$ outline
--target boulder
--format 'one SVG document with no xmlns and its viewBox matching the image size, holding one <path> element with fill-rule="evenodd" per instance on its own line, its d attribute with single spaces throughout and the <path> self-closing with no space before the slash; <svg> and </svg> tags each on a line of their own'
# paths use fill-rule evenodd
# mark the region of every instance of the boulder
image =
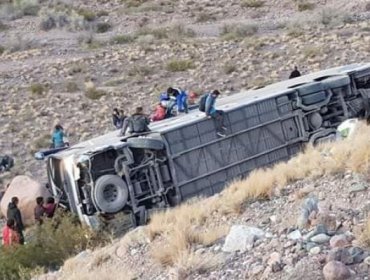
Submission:
<svg viewBox="0 0 370 280">
<path fill-rule="evenodd" d="M 350 270 L 342 263 L 338 261 L 331 261 L 325 265 L 323 269 L 324 279 L 327 280 L 345 280 L 350 278 L 351 276 Z"/>
<path fill-rule="evenodd" d="M 258 228 L 241 225 L 232 226 L 230 231 L 226 238 L 225 242 L 222 249 L 225 252 L 234 252 L 239 251 L 244 252 L 253 248 L 254 241 L 262 238 L 265 236 L 265 232 Z"/>
<path fill-rule="evenodd" d="M 330 239 L 330 247 L 333 248 L 337 248 L 337 247 L 341 248 L 345 247 L 349 245 L 349 243 L 345 234 L 342 234 L 334 236 Z"/>
<path fill-rule="evenodd" d="M 27 176 L 16 176 L 12 181 L 7 189 L 4 194 L 0 204 L 0 208 L 3 215 L 6 216 L 7 210 L 8 205 L 12 197 L 17 196 L 19 199 L 19 203 L 18 207 L 21 212 L 24 225 L 30 225 L 34 223 L 34 208 L 36 204 L 36 199 L 38 196 L 42 196 L 46 199 L 50 195 L 49 191 L 39 183 Z"/>
</svg>

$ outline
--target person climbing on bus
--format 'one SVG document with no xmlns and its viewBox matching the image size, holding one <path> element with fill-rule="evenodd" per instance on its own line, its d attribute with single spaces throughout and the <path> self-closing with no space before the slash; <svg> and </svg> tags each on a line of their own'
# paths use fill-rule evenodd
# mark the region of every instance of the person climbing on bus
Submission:
<svg viewBox="0 0 370 280">
<path fill-rule="evenodd" d="M 159 121 L 165 119 L 166 115 L 166 109 L 160 102 L 156 107 L 154 112 L 151 116 L 151 121 Z"/>
<path fill-rule="evenodd" d="M 177 112 L 181 113 L 182 112 L 188 113 L 188 97 L 187 92 L 179 88 L 174 88 L 170 87 L 167 89 L 167 93 L 169 96 L 173 96 L 176 100 L 176 103 L 172 106 L 177 106 Z"/>
<path fill-rule="evenodd" d="M 226 128 L 224 124 L 224 111 L 220 110 L 217 110 L 215 107 L 216 100 L 220 94 L 219 90 L 215 90 L 210 93 L 209 93 L 202 97 L 200 103 L 204 103 L 205 104 L 200 104 L 200 110 L 202 109 L 201 107 L 203 107 L 207 117 L 210 118 L 214 119 L 216 124 L 216 131 L 217 135 L 221 137 L 225 137 L 226 135 Z"/>
<path fill-rule="evenodd" d="M 54 131 L 52 135 L 52 148 L 61 148 L 65 146 L 64 139 L 64 132 L 63 127 L 59 124 L 58 123 L 55 127 Z"/>
<path fill-rule="evenodd" d="M 289 79 L 296 78 L 296 77 L 300 77 L 301 75 L 301 73 L 299 71 L 297 66 L 295 66 L 294 69 L 290 74 Z"/>
<path fill-rule="evenodd" d="M 123 122 L 125 118 L 124 113 L 122 110 L 119 110 L 116 108 L 113 109 L 112 117 L 113 125 L 114 125 L 116 129 L 121 129 L 123 125 Z"/>
<path fill-rule="evenodd" d="M 149 118 L 143 113 L 143 108 L 141 107 L 137 107 L 134 114 L 131 116 L 127 118 L 125 118 L 121 132 L 121 135 L 125 135 L 127 130 L 128 130 L 130 134 L 137 133 L 141 133 L 150 131 L 149 127 L 148 126 L 150 122 Z"/>
</svg>

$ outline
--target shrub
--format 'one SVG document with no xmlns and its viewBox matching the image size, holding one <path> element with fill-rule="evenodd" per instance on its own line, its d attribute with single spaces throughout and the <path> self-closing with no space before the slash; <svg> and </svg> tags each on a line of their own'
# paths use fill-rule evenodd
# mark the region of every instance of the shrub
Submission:
<svg viewBox="0 0 370 280">
<path fill-rule="evenodd" d="M 76 82 L 71 81 L 67 83 L 66 86 L 66 90 L 67 92 L 72 93 L 76 92 L 80 90 Z"/>
<path fill-rule="evenodd" d="M 4 47 L 0 45 L 0 55 L 1 55 L 5 52 L 5 48 Z"/>
<path fill-rule="evenodd" d="M 254 35 L 258 32 L 258 26 L 253 23 L 249 23 L 251 24 L 235 25 L 227 25 L 227 24 L 223 26 L 221 32 L 221 36 L 226 40 L 231 40 L 238 39 Z"/>
<path fill-rule="evenodd" d="M 0 31 L 4 31 L 10 28 L 9 27 L 9 26 L 5 24 L 1 21 L 0 22 Z"/>
<path fill-rule="evenodd" d="M 40 6 L 37 0 L 15 0 L 13 1 L 8 1 L 12 3 L 6 3 L 0 7 L 1 9 L 0 14 L 4 17 L 12 20 L 15 19 L 20 18 L 24 16 L 34 16 L 38 15 L 39 10 Z"/>
<path fill-rule="evenodd" d="M 321 53 L 321 48 L 312 46 L 308 46 L 310 47 L 306 47 L 303 49 L 303 53 L 306 59 L 309 58 L 313 58 L 317 56 Z"/>
<path fill-rule="evenodd" d="M 266 1 L 258 0 L 244 0 L 241 2 L 241 6 L 243 7 L 250 8 L 259 8 L 263 6 L 264 6 L 265 2 Z"/>
<path fill-rule="evenodd" d="M 96 28 L 96 32 L 99 33 L 104 33 L 110 30 L 112 26 L 111 25 L 110 23 L 104 22 L 99 22 L 98 24 L 97 22 Z"/>
<path fill-rule="evenodd" d="M 30 86 L 30 90 L 33 95 L 38 95 L 38 96 L 42 95 L 45 91 L 45 87 L 41 84 L 39 83 L 35 83 Z"/>
<path fill-rule="evenodd" d="M 146 76 L 151 74 L 152 72 L 153 74 L 153 69 L 149 67 L 145 66 L 135 66 L 129 70 L 128 73 L 129 76 Z"/>
<path fill-rule="evenodd" d="M 310 2 L 306 2 L 302 1 L 304 2 L 299 2 L 298 5 L 298 11 L 302 12 L 300 11 L 313 10 L 315 8 L 315 4 Z"/>
<path fill-rule="evenodd" d="M 202 12 L 198 14 L 196 18 L 196 22 L 205 22 L 212 21 L 216 20 L 216 16 L 212 15 L 212 14 L 204 12 Z"/>
<path fill-rule="evenodd" d="M 153 35 L 155 39 L 178 39 L 188 37 L 193 37 L 195 36 L 195 32 L 191 29 L 187 28 L 180 24 L 179 24 L 172 27 L 165 27 L 157 28 L 153 29 L 145 27 L 140 29 L 136 34 L 138 36 Z"/>
<path fill-rule="evenodd" d="M 104 10 L 100 10 L 96 15 L 98 17 L 109 16 L 109 12 Z"/>
<path fill-rule="evenodd" d="M 174 59 L 174 60 L 169 61 L 166 66 L 167 71 L 174 72 L 178 72 L 185 71 L 189 69 L 193 69 L 195 66 L 192 60 L 178 60 Z"/>
<path fill-rule="evenodd" d="M 87 21 L 91 22 L 95 20 L 96 18 L 96 14 L 92 11 L 85 9 L 80 9 L 76 12 L 80 15 Z"/>
<path fill-rule="evenodd" d="M 88 88 L 85 93 L 85 96 L 89 99 L 93 100 L 97 100 L 106 95 L 106 92 L 102 90 L 97 89 L 94 87 L 90 88 Z"/>
<path fill-rule="evenodd" d="M 117 35 L 113 37 L 112 37 L 110 41 L 113 44 L 125 44 L 133 42 L 135 40 L 135 36 L 129 35 Z"/>
<path fill-rule="evenodd" d="M 39 42 L 35 39 L 33 39 L 29 37 L 23 37 L 19 35 L 16 35 L 11 37 L 5 42 L 5 46 L 4 47 L 10 52 L 27 51 L 25 50 L 33 49 L 39 47 Z"/>
<path fill-rule="evenodd" d="M 36 139 L 32 144 L 32 153 L 44 148 L 48 148 L 50 146 L 51 142 L 50 135 L 46 134 L 36 138 Z"/>
<path fill-rule="evenodd" d="M 27 279 L 31 278 L 31 271 L 37 268 L 40 271 L 42 267 L 44 270 L 55 269 L 62 265 L 67 258 L 89 248 L 94 248 L 107 242 L 108 238 L 106 234 L 96 233 L 81 225 L 75 217 L 70 214 L 61 213 L 57 213 L 53 220 L 45 221 L 43 225 L 30 228 L 29 237 L 26 244 L 22 246 L 11 248 L 0 249 L 0 279 Z"/>
<path fill-rule="evenodd" d="M 233 64 L 229 62 L 227 63 L 223 66 L 224 73 L 226 74 L 230 74 L 236 71 L 236 66 Z"/>
</svg>

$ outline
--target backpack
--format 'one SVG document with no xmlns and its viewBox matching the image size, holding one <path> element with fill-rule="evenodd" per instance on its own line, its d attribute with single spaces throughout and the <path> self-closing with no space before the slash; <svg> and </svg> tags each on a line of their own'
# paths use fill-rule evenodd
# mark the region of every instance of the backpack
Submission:
<svg viewBox="0 0 370 280">
<path fill-rule="evenodd" d="M 199 104 L 199 111 L 204 112 L 205 112 L 206 105 L 206 101 L 208 96 L 208 94 L 204 94 L 200 99 Z"/>
</svg>

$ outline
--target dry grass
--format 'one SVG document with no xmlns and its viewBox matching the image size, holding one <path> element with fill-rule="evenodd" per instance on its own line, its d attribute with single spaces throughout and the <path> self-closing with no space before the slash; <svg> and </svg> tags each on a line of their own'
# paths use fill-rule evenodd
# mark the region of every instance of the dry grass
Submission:
<svg viewBox="0 0 370 280">
<path fill-rule="evenodd" d="M 359 239 L 361 243 L 362 243 L 364 247 L 369 248 L 370 248 L 370 218 L 368 218 L 367 223 L 365 225 L 363 232 L 361 234 Z"/>
<path fill-rule="evenodd" d="M 216 215 L 236 214 L 242 211 L 246 202 L 258 199 L 270 199 L 276 192 L 287 184 L 297 180 L 317 177 L 351 170 L 355 172 L 367 172 L 370 167 L 370 142 L 368 138 L 370 127 L 362 124 L 356 133 L 355 137 L 334 143 L 326 143 L 316 147 L 308 146 L 302 153 L 288 161 L 280 163 L 271 168 L 254 170 L 245 180 L 236 181 L 230 184 L 220 195 L 203 200 L 196 199 L 170 210 L 156 214 L 152 219 L 146 230 L 151 241 L 159 236 L 160 241 L 163 246 L 160 251 L 157 246 L 152 248 L 152 256 L 163 265 L 176 265 L 187 261 L 185 256 L 190 257 L 194 244 L 202 244 L 207 246 L 225 234 L 226 231 L 216 235 L 215 230 L 204 231 L 210 218 Z M 370 240 L 370 222 L 368 228 L 368 240 Z"/>
<path fill-rule="evenodd" d="M 183 251 L 174 266 L 177 271 L 176 279 L 186 279 L 190 275 L 194 273 L 201 274 L 205 273 L 213 268 L 217 267 L 223 263 L 223 258 L 219 255 L 215 255 L 211 253 L 206 253 L 202 254 L 197 252 L 191 251 Z"/>
</svg>

